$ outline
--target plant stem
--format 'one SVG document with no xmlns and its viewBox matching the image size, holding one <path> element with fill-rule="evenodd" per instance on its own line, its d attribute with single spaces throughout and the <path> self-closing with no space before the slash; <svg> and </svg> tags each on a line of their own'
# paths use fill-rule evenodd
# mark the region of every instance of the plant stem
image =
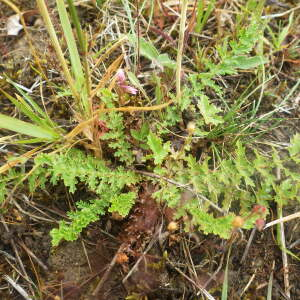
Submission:
<svg viewBox="0 0 300 300">
<path fill-rule="evenodd" d="M 185 27 L 186 19 L 188 4 L 188 0 L 182 0 L 181 11 L 181 17 L 179 34 L 178 49 L 177 56 L 176 77 L 176 98 L 177 102 L 178 102 L 181 96 L 181 75 L 182 65 L 181 67 L 182 61 L 183 51 L 184 45 L 184 41 Z"/>
<path fill-rule="evenodd" d="M 74 83 L 74 81 L 71 75 L 66 62 L 61 48 L 54 28 L 52 23 L 44 0 L 37 0 L 37 5 L 40 13 L 45 23 L 45 25 L 50 36 L 53 46 L 55 49 L 57 56 L 57 57 L 61 64 L 64 74 L 69 85 L 73 95 L 74 95 L 78 102 L 80 101 L 80 97 Z"/>
</svg>

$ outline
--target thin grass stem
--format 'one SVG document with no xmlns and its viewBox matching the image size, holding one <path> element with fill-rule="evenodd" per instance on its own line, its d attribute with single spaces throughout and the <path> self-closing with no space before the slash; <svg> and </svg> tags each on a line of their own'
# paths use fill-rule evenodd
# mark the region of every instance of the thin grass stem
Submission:
<svg viewBox="0 0 300 300">
<path fill-rule="evenodd" d="M 187 12 L 188 4 L 188 0 L 183 0 L 182 2 L 181 9 L 181 13 L 180 28 L 179 33 L 178 50 L 177 54 L 176 71 L 176 99 L 178 103 L 181 96 L 181 79 L 182 65 L 182 61 L 184 45 L 185 28 Z"/>
</svg>

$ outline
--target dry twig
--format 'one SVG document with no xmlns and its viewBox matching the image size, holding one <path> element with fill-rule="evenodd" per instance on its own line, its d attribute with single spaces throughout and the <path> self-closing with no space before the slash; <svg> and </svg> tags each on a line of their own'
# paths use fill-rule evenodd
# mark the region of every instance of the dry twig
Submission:
<svg viewBox="0 0 300 300">
<path fill-rule="evenodd" d="M 20 241 L 18 242 L 21 247 L 25 250 L 28 255 L 34 259 L 37 263 L 39 265 L 47 272 L 48 271 L 48 267 L 31 251 L 23 242 Z"/>
<path fill-rule="evenodd" d="M 4 275 L 3 278 L 5 280 L 16 290 L 18 291 L 21 296 L 27 300 L 33 300 L 24 289 L 11 278 L 7 275 Z"/>
<path fill-rule="evenodd" d="M 103 285 L 107 279 L 112 270 L 116 263 L 116 260 L 118 255 L 122 250 L 124 247 L 124 242 L 119 248 L 115 255 L 111 261 L 107 269 L 99 282 L 96 287 L 92 294 L 93 296 L 97 296 Z"/>
<path fill-rule="evenodd" d="M 251 244 L 255 235 L 256 229 L 257 228 L 253 228 L 252 230 L 248 241 L 244 252 L 241 260 L 241 262 L 242 264 L 245 260 L 249 251 Z"/>
<path fill-rule="evenodd" d="M 264 230 L 267 229 L 267 228 L 277 224 L 286 222 L 296 218 L 300 217 L 300 212 L 296 212 L 296 213 L 283 217 L 280 218 L 276 220 L 270 222 L 265 225 Z"/>
</svg>

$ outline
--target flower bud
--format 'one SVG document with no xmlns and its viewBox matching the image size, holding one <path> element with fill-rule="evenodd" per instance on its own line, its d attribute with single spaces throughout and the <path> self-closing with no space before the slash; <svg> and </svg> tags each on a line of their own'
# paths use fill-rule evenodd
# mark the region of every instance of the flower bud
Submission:
<svg viewBox="0 0 300 300">
<path fill-rule="evenodd" d="M 262 231 L 264 228 L 265 224 L 265 220 L 261 218 L 260 218 L 256 220 L 255 223 L 256 228 L 260 231 Z"/>
<path fill-rule="evenodd" d="M 196 126 L 195 122 L 190 121 L 187 125 L 187 128 L 186 128 L 189 135 L 193 135 L 195 131 L 196 127 Z"/>
<path fill-rule="evenodd" d="M 244 224 L 244 219 L 242 217 L 238 216 L 237 216 L 233 219 L 232 224 L 234 228 L 241 228 Z"/>
<path fill-rule="evenodd" d="M 125 73 L 123 69 L 119 69 L 116 73 L 116 78 L 119 83 L 121 83 L 125 82 L 126 78 Z"/>
<path fill-rule="evenodd" d="M 252 209 L 252 212 L 258 214 L 263 215 L 261 214 L 265 214 L 267 209 L 266 208 L 265 206 L 261 205 L 257 205 L 259 204 L 255 205 L 254 205 Z"/>
<path fill-rule="evenodd" d="M 173 232 L 177 230 L 178 230 L 178 223 L 173 221 L 171 221 L 168 225 L 167 227 L 168 231 Z"/>
</svg>

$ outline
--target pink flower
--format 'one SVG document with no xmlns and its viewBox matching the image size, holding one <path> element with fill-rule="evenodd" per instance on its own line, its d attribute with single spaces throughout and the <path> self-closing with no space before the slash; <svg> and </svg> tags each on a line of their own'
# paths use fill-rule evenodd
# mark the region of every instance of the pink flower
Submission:
<svg viewBox="0 0 300 300">
<path fill-rule="evenodd" d="M 124 84 L 126 80 L 126 78 L 125 73 L 123 69 L 119 69 L 116 74 L 116 76 L 118 84 Z"/>
<path fill-rule="evenodd" d="M 137 89 L 131 86 L 125 85 L 121 85 L 123 86 L 119 86 L 125 91 L 130 94 L 136 95 L 138 91 Z"/>
<path fill-rule="evenodd" d="M 136 95 L 138 91 L 137 89 L 132 86 L 126 85 L 126 78 L 125 73 L 123 69 L 119 69 L 116 74 L 116 79 L 118 87 L 125 92 L 131 94 Z"/>
<path fill-rule="evenodd" d="M 254 205 L 252 209 L 252 213 L 257 213 L 255 214 L 263 215 L 265 214 L 267 210 L 265 206 L 257 204 L 258 205 Z"/>
</svg>

